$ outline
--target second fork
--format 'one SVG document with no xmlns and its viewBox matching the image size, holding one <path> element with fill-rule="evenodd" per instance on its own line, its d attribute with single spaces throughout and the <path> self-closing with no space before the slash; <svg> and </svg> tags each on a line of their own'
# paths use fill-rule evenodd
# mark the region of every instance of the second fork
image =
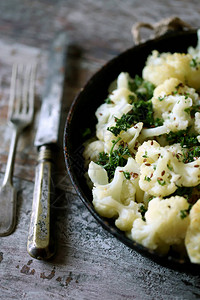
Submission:
<svg viewBox="0 0 200 300">
<path fill-rule="evenodd" d="M 10 92 L 10 96 L 8 114 L 8 122 L 12 129 L 13 133 L 12 134 L 10 147 L 8 157 L 5 174 L 2 185 L 0 189 L 0 236 L 5 236 L 11 234 L 15 227 L 16 221 L 16 191 L 12 184 L 13 170 L 16 150 L 18 138 L 23 129 L 29 125 L 32 121 L 34 112 L 34 93 L 35 71 L 35 65 L 31 66 L 24 66 L 15 64 L 13 67 L 12 74 Z"/>
</svg>

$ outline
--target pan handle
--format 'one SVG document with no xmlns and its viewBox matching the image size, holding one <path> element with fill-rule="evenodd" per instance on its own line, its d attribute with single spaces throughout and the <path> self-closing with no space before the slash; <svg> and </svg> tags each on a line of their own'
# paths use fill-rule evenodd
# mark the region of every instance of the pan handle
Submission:
<svg viewBox="0 0 200 300">
<path fill-rule="evenodd" d="M 179 18 L 177 17 L 171 17 L 169 18 L 161 19 L 160 21 L 153 24 L 150 23 L 138 22 L 133 25 L 131 30 L 133 38 L 135 45 L 142 44 L 140 43 L 144 42 L 142 38 L 141 37 L 140 30 L 141 28 L 145 28 L 149 29 L 153 31 L 153 35 L 150 36 L 150 39 L 156 38 L 161 36 L 171 31 L 182 31 L 185 29 L 192 29 L 191 25 L 185 22 Z"/>
</svg>

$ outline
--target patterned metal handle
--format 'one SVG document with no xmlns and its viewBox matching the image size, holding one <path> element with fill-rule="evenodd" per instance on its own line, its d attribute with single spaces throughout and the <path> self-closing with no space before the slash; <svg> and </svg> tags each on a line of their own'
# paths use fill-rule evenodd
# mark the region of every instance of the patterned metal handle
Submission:
<svg viewBox="0 0 200 300">
<path fill-rule="evenodd" d="M 51 198 L 54 193 L 53 188 L 51 175 L 52 171 L 52 165 L 53 161 L 51 149 L 43 145 L 39 150 L 38 164 L 36 168 L 35 179 L 35 183 L 33 196 L 32 211 L 29 233 L 28 237 L 27 250 L 30 255 L 34 258 L 39 259 L 48 259 L 54 255 L 55 251 L 55 245 L 52 239 L 50 222 L 51 222 L 50 212 Z"/>
</svg>

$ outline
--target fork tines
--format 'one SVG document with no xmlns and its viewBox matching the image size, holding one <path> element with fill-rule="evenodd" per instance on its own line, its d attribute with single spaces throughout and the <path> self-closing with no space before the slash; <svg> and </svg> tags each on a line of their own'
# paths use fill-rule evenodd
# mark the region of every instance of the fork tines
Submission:
<svg viewBox="0 0 200 300">
<path fill-rule="evenodd" d="M 33 115 L 34 103 L 34 86 L 36 70 L 36 64 L 31 64 L 27 65 L 19 64 L 15 63 L 13 66 L 12 73 L 10 91 L 10 96 L 8 112 L 8 119 L 12 118 L 13 113 L 17 114 L 19 113 Z"/>
</svg>

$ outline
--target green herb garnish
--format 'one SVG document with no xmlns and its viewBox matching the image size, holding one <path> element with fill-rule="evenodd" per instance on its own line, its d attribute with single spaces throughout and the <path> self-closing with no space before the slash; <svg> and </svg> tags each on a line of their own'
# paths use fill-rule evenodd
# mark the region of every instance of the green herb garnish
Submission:
<svg viewBox="0 0 200 300">
<path fill-rule="evenodd" d="M 198 58 L 192 58 L 192 59 L 190 63 L 190 67 L 195 68 L 197 68 L 199 63 L 198 60 Z"/>
<path fill-rule="evenodd" d="M 146 81 L 139 76 L 137 74 L 134 79 L 128 83 L 129 87 L 130 90 L 136 94 L 138 98 L 146 101 L 152 98 L 153 96 L 153 92 L 155 88 L 155 86 L 151 83 L 147 81 Z"/>
<path fill-rule="evenodd" d="M 192 204 L 189 204 L 188 209 L 182 210 L 180 210 L 180 215 L 181 219 L 182 219 L 186 218 L 189 214 L 190 211 L 192 207 Z"/>
<path fill-rule="evenodd" d="M 145 176 L 144 180 L 150 182 L 151 180 L 151 178 L 147 176 Z"/>
<path fill-rule="evenodd" d="M 127 131 L 128 128 L 139 122 L 143 122 L 145 128 L 146 127 L 155 127 L 160 126 L 164 123 L 163 122 L 160 118 L 154 119 L 153 114 L 153 109 L 151 100 L 147 101 L 141 100 L 134 103 L 133 102 L 133 107 L 131 111 L 126 114 L 123 114 L 121 118 L 115 118 L 116 122 L 116 126 L 108 127 L 107 130 L 111 131 L 116 137 L 122 130 Z"/>
<path fill-rule="evenodd" d="M 110 104 L 112 104 L 113 103 L 109 97 L 105 99 L 105 103 Z"/>
<path fill-rule="evenodd" d="M 159 184 L 159 185 L 163 186 L 167 184 L 166 183 L 162 178 L 158 178 L 157 181 Z"/>
<path fill-rule="evenodd" d="M 114 174 L 115 170 L 118 166 L 123 167 L 126 165 L 128 157 L 131 156 L 128 147 L 121 144 L 118 148 L 114 150 L 115 145 L 119 142 L 120 138 L 117 139 L 112 141 L 113 144 L 109 154 L 104 152 L 99 153 L 99 159 L 96 163 L 102 166 L 106 170 L 108 175 L 108 176 L 110 182 L 114 176 Z"/>
<path fill-rule="evenodd" d="M 125 170 L 123 173 L 126 179 L 130 180 L 131 176 L 129 172 L 125 172 Z"/>
<path fill-rule="evenodd" d="M 186 150 L 188 151 L 184 151 L 183 154 L 183 161 L 184 163 L 188 163 L 193 161 L 198 157 L 200 157 L 200 146 L 195 146 L 193 147 Z"/>
<path fill-rule="evenodd" d="M 189 128 L 186 130 L 182 130 L 175 132 L 170 132 L 170 133 L 166 135 L 166 140 L 170 143 L 168 144 L 180 143 L 181 145 L 181 147 L 186 148 L 186 147 L 189 148 L 195 146 L 200 145 L 195 134 L 191 133 L 188 133 L 189 129 Z"/>
<path fill-rule="evenodd" d="M 139 209 L 139 213 L 140 212 L 142 216 L 142 220 L 145 221 L 146 221 L 145 216 L 145 212 L 146 214 L 147 210 L 144 205 L 141 205 Z"/>
</svg>

